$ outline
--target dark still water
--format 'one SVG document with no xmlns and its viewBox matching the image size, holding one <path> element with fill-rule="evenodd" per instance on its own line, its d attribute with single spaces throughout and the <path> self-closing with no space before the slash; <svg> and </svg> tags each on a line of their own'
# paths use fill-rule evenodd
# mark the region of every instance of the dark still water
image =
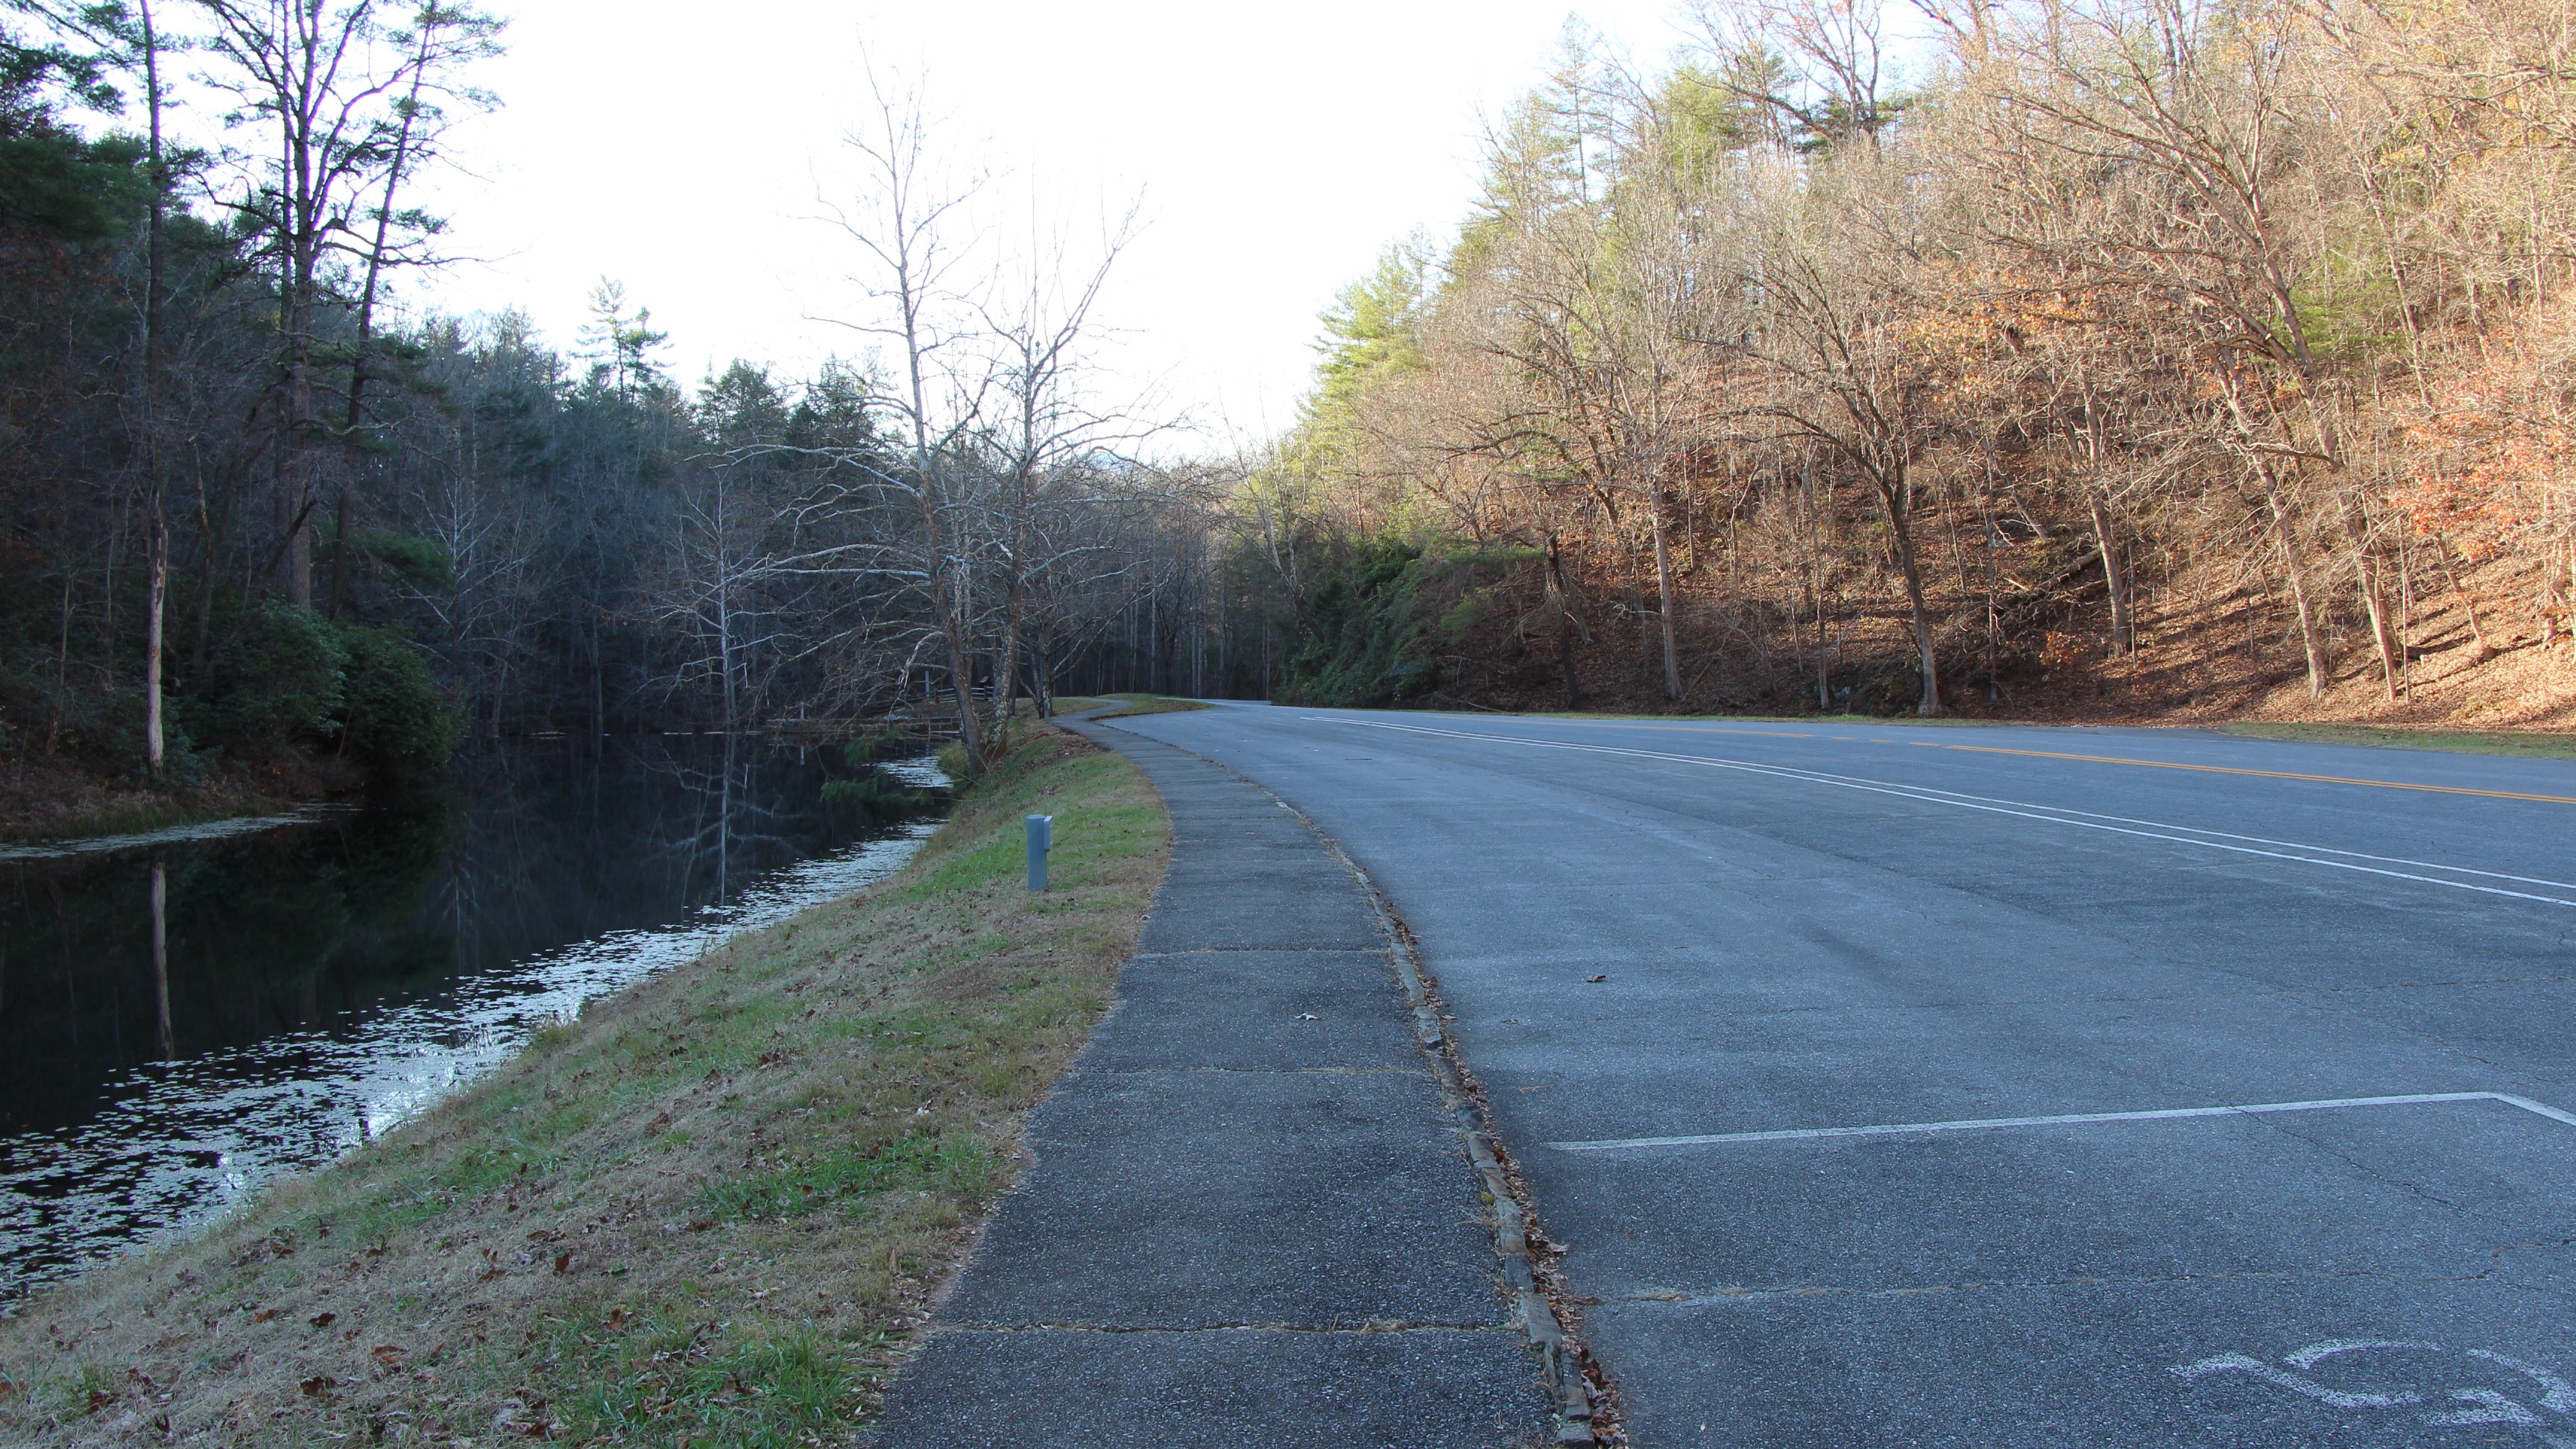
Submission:
<svg viewBox="0 0 2576 1449">
<path fill-rule="evenodd" d="M 452 785 L 396 802 L 71 846 L 0 847 L 0 1299 L 226 1208 L 280 1173 L 326 1163 L 511 1055 L 534 1027 L 569 1016 L 588 1000 L 900 867 L 937 823 L 922 811 L 823 800 L 825 782 L 855 775 L 839 752 L 704 737 L 512 743 L 461 765 Z M 926 759 L 874 768 L 903 785 L 943 783 Z"/>
</svg>

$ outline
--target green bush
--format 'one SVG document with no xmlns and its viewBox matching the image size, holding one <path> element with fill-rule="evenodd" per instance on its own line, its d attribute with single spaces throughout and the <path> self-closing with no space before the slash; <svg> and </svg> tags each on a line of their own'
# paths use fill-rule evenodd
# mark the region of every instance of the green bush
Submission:
<svg viewBox="0 0 2576 1449">
<path fill-rule="evenodd" d="M 418 778 L 443 769 L 452 754 L 458 731 L 454 714 L 421 655 L 392 630 L 358 626 L 339 629 L 346 653 L 343 714 L 338 722 L 342 749 L 368 766 L 379 779 L 393 781 Z"/>
<path fill-rule="evenodd" d="M 270 598 L 248 603 L 215 661 L 211 679 L 202 693 L 173 700 L 172 723 L 195 741 L 253 757 L 272 756 L 289 749 L 336 750 L 381 782 L 401 782 L 437 772 L 449 761 L 459 732 L 455 714 L 422 655 L 392 629 L 335 623 L 313 611 Z"/>
<path fill-rule="evenodd" d="M 344 702 L 344 675 L 350 658 L 340 630 L 319 614 L 275 599 L 255 603 L 224 661 L 222 682 L 211 702 L 211 737 L 255 749 L 274 750 L 290 744 L 330 738 Z"/>
</svg>

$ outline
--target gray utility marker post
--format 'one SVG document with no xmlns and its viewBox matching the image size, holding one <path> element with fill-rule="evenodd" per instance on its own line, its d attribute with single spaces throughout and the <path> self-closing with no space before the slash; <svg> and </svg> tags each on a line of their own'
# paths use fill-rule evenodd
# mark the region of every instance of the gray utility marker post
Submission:
<svg viewBox="0 0 2576 1449">
<path fill-rule="evenodd" d="M 1042 892 L 1048 888 L 1048 855 L 1052 848 L 1052 817 L 1048 815 L 1031 815 L 1026 818 L 1027 875 L 1029 891 Z"/>
</svg>

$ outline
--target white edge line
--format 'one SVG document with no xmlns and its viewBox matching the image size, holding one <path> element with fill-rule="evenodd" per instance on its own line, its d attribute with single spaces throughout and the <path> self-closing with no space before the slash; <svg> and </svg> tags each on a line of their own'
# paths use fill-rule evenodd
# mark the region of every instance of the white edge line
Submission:
<svg viewBox="0 0 2576 1449">
<path fill-rule="evenodd" d="M 2370 853 L 2137 818 L 1979 795 L 1932 786 L 1872 780 L 1867 777 L 1844 776 L 1807 767 L 1733 760 L 1729 757 L 1656 754 L 1652 757 L 1666 759 L 1695 759 L 1781 772 L 1792 778 L 1813 778 L 1824 783 L 1858 782 L 1914 792 L 1931 797 L 1946 797 L 1951 801 L 2022 807 L 2082 818 L 2061 822 L 2073 824 L 2094 820 L 2153 827 L 2302 851 L 2313 851 L 2394 865 L 2405 865 L 2532 885 L 2576 890 L 2576 883 Z M 1618 749 L 1623 747 L 1586 745 L 1578 741 L 1536 741 L 1576 748 Z M 1479 739 L 1527 739 L 1523 738 L 1461 731 L 1458 737 Z M 2183 762 L 2145 761 L 2136 763 L 2183 769 L 2202 768 Z M 1358 724 L 1375 722 L 1335 720 L 1325 716 L 1306 716 L 1309 720 Z M 1386 724 L 1386 728 L 1406 728 Z M 1939 748 L 1979 748 L 1944 746 Z"/>
<path fill-rule="evenodd" d="M 2576 1115 L 2519 1095 L 2491 1092 L 2404 1095 L 2122 1112 L 1991 1119 L 1546 1143 L 1553 1150 L 1576 1152 L 1865 1136 L 1915 1135 L 2034 1126 L 2267 1114 L 2374 1106 L 2493 1101 L 2576 1127 Z M 1791 778 L 2070 825 L 2335 868 L 2565 906 L 2576 902 L 2373 868 L 2116 827 L 2028 811 L 2051 811 L 2061 807 L 2028 806 L 2020 810 L 1996 807 L 2021 804 L 1926 787 L 1835 776 L 1801 768 L 1610 746 L 1310 716 L 1312 720 L 1459 738 L 1661 760 Z M 2409 864 L 2540 884 L 2565 884 L 2407 860 Z M 2395 862 L 2390 858 L 2324 847 L 2265 840 L 2270 844 Z M 2164 824 L 2069 810 L 2099 820 L 2125 820 L 2135 824 Z M 2199 831 L 2241 840 L 2263 840 L 2219 831 Z M 2164 825 L 2165 829 L 2193 830 L 2189 827 Z"/>
<path fill-rule="evenodd" d="M 1544 1145 L 1557 1151 L 1578 1152 L 1872 1136 L 1917 1135 L 2041 1126 L 2268 1114 L 2382 1106 L 2494 1101 L 2576 1127 L 2576 1115 L 2531 1099 L 2510 1094 L 2484 1091 L 2401 1095 L 2118 1112 L 1780 1130 L 1719 1134 L 1550 1142 Z"/>
<path fill-rule="evenodd" d="M 1836 777 L 1812 770 L 1756 764 L 1717 757 L 1693 756 L 1618 747 L 1440 730 L 1365 721 L 1334 722 L 1423 734 L 1666 761 L 1782 778 L 2105 832 L 2165 841 L 2243 855 L 2282 860 L 2565 907 L 2576 907 L 2576 900 L 2510 890 L 2280 851 L 2265 850 L 2149 830 L 2132 829 L 2048 813 L 2058 807 L 2031 806 L 2015 809 L 1998 804 L 1978 804 L 1949 792 L 1851 777 Z M 2165 830 L 2188 830 L 2192 827 L 2166 826 Z"/>
</svg>

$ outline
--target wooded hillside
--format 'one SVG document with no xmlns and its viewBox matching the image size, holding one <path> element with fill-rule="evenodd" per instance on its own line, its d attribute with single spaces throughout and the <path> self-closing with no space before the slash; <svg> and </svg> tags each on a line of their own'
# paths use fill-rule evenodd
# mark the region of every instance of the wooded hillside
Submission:
<svg viewBox="0 0 2576 1449">
<path fill-rule="evenodd" d="M 2548 0 L 2376 3 L 2365 0 L 1928 0 L 1919 12 L 1857 0 L 1724 0 L 1698 12 L 1703 46 L 1672 70 L 1642 75 L 1576 47 L 1494 138 L 1487 197 L 1445 257 L 1401 246 L 1327 318 L 1326 360 L 1300 426 L 1237 498 L 1238 610 L 1261 613 L 1254 587 L 1286 593 L 1274 687 L 1315 701 L 1456 700 L 1490 705 L 2135 713 L 2200 710 L 2565 724 L 2576 719 L 2576 519 L 2569 433 L 2576 371 L 2576 18 Z"/>
<path fill-rule="evenodd" d="M 823 205 L 856 282 L 839 319 L 862 361 L 793 379 L 742 363 L 684 386 L 647 311 L 604 280 L 568 352 L 515 316 L 444 318 L 399 283 L 439 264 L 441 225 L 413 202 L 503 34 L 491 17 L 454 5 L 6 0 L 0 71 L 0 782 L 278 777 L 309 789 L 427 773 L 466 735 L 728 729 L 910 712 L 982 742 L 1013 698 L 1065 687 L 1369 703 L 2138 716 L 2255 714 L 2562 726 L 2576 721 L 2576 523 L 2569 433 L 2576 369 L 2576 20 L 2546 0 L 2022 0 L 1710 0 L 1689 55 L 1644 73 L 1571 42 L 1562 67 L 1496 127 L 1485 197 L 1448 249 L 1399 245 L 1328 314 L 1317 383 L 1291 433 L 1246 457 L 1177 464 L 1186 435 L 1098 396 L 1092 313 L 1123 233 L 1088 258 L 1000 256 L 967 188 L 946 191 L 915 99 L 880 91 L 857 105 L 850 190 Z"/>
<path fill-rule="evenodd" d="M 864 360 L 793 380 L 741 362 L 688 386 L 668 372 L 650 312 L 604 280 L 569 354 L 513 313 L 458 320 L 423 304 L 444 228 L 413 201 L 459 118 L 496 103 L 473 79 L 504 38 L 499 21 L 467 6 L 357 0 L 4 0 L 0 23 L 0 825 L 80 781 L 182 789 L 220 777 L 302 794 L 434 773 L 462 736 L 728 729 L 911 711 L 981 735 L 1015 694 L 1120 682 L 1117 623 L 1183 569 L 1164 522 L 1204 489 L 1189 469 L 1145 468 L 1125 448 L 1156 426 L 1091 403 L 1084 385 L 1091 303 L 1118 244 L 1068 282 L 1056 257 L 1029 257 L 1007 282 L 956 193 L 932 186 L 932 143 L 911 97 L 881 94 L 851 143 L 857 189 L 829 205 L 856 279 L 842 322 Z"/>
</svg>

